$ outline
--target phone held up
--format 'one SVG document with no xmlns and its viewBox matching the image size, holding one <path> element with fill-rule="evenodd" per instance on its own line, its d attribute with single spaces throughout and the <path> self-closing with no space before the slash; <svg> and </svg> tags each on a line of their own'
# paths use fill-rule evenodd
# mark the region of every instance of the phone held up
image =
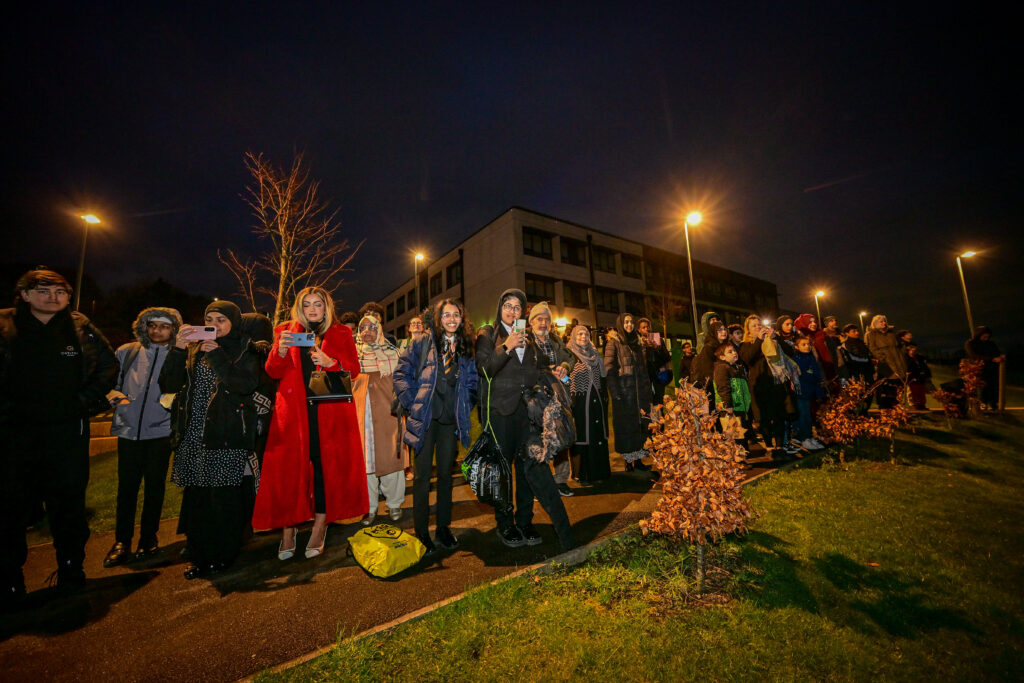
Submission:
<svg viewBox="0 0 1024 683">
<path fill-rule="evenodd" d="M 292 346 L 303 347 L 313 347 L 315 344 L 315 334 L 311 332 L 307 333 L 303 332 L 304 333 L 291 333 L 290 337 Z"/>
<path fill-rule="evenodd" d="M 216 328 L 209 326 L 192 326 L 187 332 L 185 338 L 189 342 L 211 341 L 216 339 Z"/>
</svg>

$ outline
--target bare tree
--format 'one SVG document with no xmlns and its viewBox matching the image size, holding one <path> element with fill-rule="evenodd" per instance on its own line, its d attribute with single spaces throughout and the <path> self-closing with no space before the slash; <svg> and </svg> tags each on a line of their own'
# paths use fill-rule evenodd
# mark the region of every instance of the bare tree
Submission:
<svg viewBox="0 0 1024 683">
<path fill-rule="evenodd" d="M 218 250 L 218 257 L 238 280 L 240 292 L 255 312 L 259 309 L 258 300 L 266 297 L 274 301 L 272 319 L 278 324 L 286 316 L 289 304 L 300 289 L 307 286 L 319 286 L 331 291 L 341 284 L 348 265 L 364 242 L 352 248 L 348 240 L 342 237 L 336 210 L 329 210 L 328 203 L 319 196 L 319 182 L 311 179 L 301 153 L 295 155 L 290 169 L 274 166 L 261 155 L 249 152 L 244 161 L 253 179 L 245 197 L 256 220 L 252 230 L 261 240 L 270 241 L 267 250 L 256 258 L 243 260 L 233 249 Z"/>
</svg>

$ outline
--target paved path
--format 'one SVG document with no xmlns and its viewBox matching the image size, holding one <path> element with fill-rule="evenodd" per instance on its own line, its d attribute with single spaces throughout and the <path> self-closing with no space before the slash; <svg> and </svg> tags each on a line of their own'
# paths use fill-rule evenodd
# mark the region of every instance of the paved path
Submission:
<svg viewBox="0 0 1024 683">
<path fill-rule="evenodd" d="M 532 548 L 506 549 L 495 538 L 492 509 L 477 502 L 459 477 L 451 527 L 460 540 L 460 549 L 415 569 L 398 580 L 383 581 L 371 578 L 346 555 L 346 539 L 359 528 L 357 523 L 331 525 L 324 556 L 308 561 L 301 556 L 283 563 L 276 559 L 277 534 L 258 535 L 248 544 L 232 569 L 209 580 L 185 581 L 179 553 L 185 539 L 175 534 L 176 520 L 164 520 L 159 536 L 168 545 L 149 563 L 103 570 L 102 559 L 112 543 L 112 532 L 93 535 L 87 547 L 88 589 L 74 598 L 60 599 L 44 581 L 55 565 L 52 546 L 45 544 L 31 548 L 25 570 L 29 593 L 27 608 L 0 621 L 0 670 L 4 681 L 122 680 L 129 681 L 233 681 L 294 658 L 353 633 L 379 625 L 559 553 L 550 522 L 538 505 L 535 523 L 546 543 Z M 660 496 L 647 474 L 617 470 L 609 481 L 564 500 L 580 544 L 616 533 L 647 514 Z M 772 466 L 753 460 L 751 477 Z M 410 493 L 401 526 L 411 526 Z M 308 530 L 299 534 L 300 550 L 308 537 Z"/>
</svg>

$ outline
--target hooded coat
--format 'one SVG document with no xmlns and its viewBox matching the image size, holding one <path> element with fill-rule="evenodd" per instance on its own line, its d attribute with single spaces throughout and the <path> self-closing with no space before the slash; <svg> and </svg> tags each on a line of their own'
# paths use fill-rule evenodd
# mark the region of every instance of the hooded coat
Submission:
<svg viewBox="0 0 1024 683">
<path fill-rule="evenodd" d="M 710 320 L 712 317 L 721 319 L 720 317 L 716 312 L 708 311 L 702 315 L 699 333 L 697 336 L 695 352 L 698 356 L 706 342 L 707 336 L 711 326 Z"/>
<path fill-rule="evenodd" d="M 710 325 L 704 338 L 704 342 L 692 365 L 689 381 L 700 388 L 710 388 L 713 382 L 713 376 L 715 359 L 714 352 L 724 342 L 717 339 L 718 330 L 724 327 L 723 322 L 717 321 Z"/>
<path fill-rule="evenodd" d="M 180 314 L 173 308 L 151 307 L 143 310 L 134 322 L 133 331 L 137 341 L 122 345 L 115 353 L 120 369 L 117 383 L 114 388 L 129 397 L 129 403 L 115 406 L 110 435 L 135 440 L 144 440 L 168 437 L 171 433 L 171 412 L 160 403 L 161 392 L 157 383 L 162 369 L 182 321 Z M 173 327 L 170 343 L 163 345 L 155 345 L 150 341 L 147 330 L 148 323 L 156 318 L 168 318 Z"/>
<path fill-rule="evenodd" d="M 303 332 L 304 328 L 300 321 L 288 321 L 276 327 L 273 347 L 265 364 L 266 372 L 271 378 L 279 380 L 264 457 L 261 482 L 251 522 L 256 530 L 295 526 L 314 517 L 313 468 L 310 458 L 310 419 L 306 400 L 307 388 L 303 375 L 301 354 L 308 352 L 304 347 L 291 347 L 283 358 L 279 355 L 278 348 L 282 332 Z M 369 506 L 365 467 L 355 405 L 347 402 L 330 402 L 319 405 L 316 412 L 324 486 L 326 517 L 327 522 L 364 515 Z M 360 369 L 351 329 L 337 321 L 325 332 L 320 346 L 323 352 L 338 361 L 328 372 L 347 371 L 354 380 L 358 376 Z"/>
<path fill-rule="evenodd" d="M 439 335 L 433 319 L 433 311 L 429 310 L 423 316 L 424 332 L 416 337 L 403 351 L 394 374 L 394 388 L 395 394 L 407 412 L 404 441 L 416 454 L 421 450 L 424 437 L 432 419 L 432 401 L 436 386 L 440 354 L 436 340 Z M 466 448 L 470 446 L 470 413 L 477 396 L 478 376 L 475 360 L 469 353 L 459 353 L 458 358 L 458 375 L 456 381 L 456 402 L 455 411 L 457 436 Z"/>
<path fill-rule="evenodd" d="M 627 333 L 622 326 L 626 313 L 618 315 L 615 329 L 608 332 L 604 355 L 608 389 L 611 397 L 613 426 L 616 450 L 621 454 L 633 453 L 642 450 L 649 434 L 646 426 L 650 421 L 651 399 L 653 394 L 645 360 L 644 350 L 635 329 Z"/>
</svg>

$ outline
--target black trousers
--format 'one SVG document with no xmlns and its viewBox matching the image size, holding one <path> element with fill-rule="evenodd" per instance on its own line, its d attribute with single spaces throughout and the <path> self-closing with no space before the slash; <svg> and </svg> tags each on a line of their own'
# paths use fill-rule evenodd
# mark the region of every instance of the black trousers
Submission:
<svg viewBox="0 0 1024 683">
<path fill-rule="evenodd" d="M 568 550 L 576 545 L 569 520 L 548 463 L 541 463 L 529 457 L 519 457 L 522 447 L 531 430 L 525 404 L 520 403 L 515 412 L 508 416 L 492 415 L 491 425 L 503 455 L 515 470 L 515 508 L 495 509 L 495 517 L 499 529 L 506 529 L 514 524 L 521 527 L 532 523 L 534 497 L 538 500 L 551 519 L 556 533 L 563 548 Z"/>
<path fill-rule="evenodd" d="M 170 437 L 136 440 L 118 438 L 118 480 L 115 539 L 130 546 L 133 537 L 139 488 L 144 482 L 143 504 L 141 517 L 140 544 L 156 543 L 164 498 L 168 467 L 171 453 Z"/>
<path fill-rule="evenodd" d="M 312 466 L 313 476 L 314 514 L 326 514 L 326 508 L 324 482 L 320 450 L 319 427 L 316 404 L 308 405 L 309 434 L 310 436 L 309 455 Z"/>
<path fill-rule="evenodd" d="M 183 493 L 181 515 L 179 527 L 186 536 L 191 562 L 198 565 L 220 562 L 230 564 L 239 554 L 245 529 L 248 523 L 246 494 L 243 485 L 233 486 L 206 487 L 198 486 L 185 486 Z"/>
<path fill-rule="evenodd" d="M 40 500 L 45 504 L 59 567 L 80 568 L 84 560 L 86 543 L 90 533 L 86 517 L 85 498 L 89 475 L 89 432 L 87 419 L 33 426 L 18 425 L 5 428 L 0 441 L 4 450 L 0 463 L 0 578 L 7 584 L 21 581 L 21 568 L 27 558 L 26 529 L 33 509 Z"/>
<path fill-rule="evenodd" d="M 413 504 L 414 529 L 417 535 L 426 539 L 428 533 L 429 521 L 429 499 L 431 472 L 436 452 L 437 489 L 436 512 L 436 527 L 450 526 L 451 520 L 452 496 L 452 467 L 457 454 L 456 428 L 454 424 L 444 425 L 433 419 L 423 438 L 420 451 L 415 455 L 414 464 Z"/>
</svg>

